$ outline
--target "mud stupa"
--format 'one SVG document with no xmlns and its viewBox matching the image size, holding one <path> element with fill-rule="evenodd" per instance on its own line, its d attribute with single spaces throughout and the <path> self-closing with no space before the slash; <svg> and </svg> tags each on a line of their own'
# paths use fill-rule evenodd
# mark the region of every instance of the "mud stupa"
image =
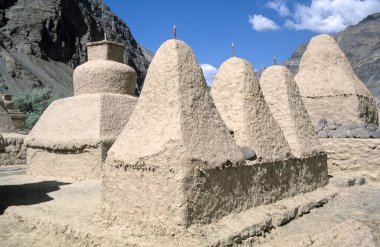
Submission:
<svg viewBox="0 0 380 247">
<path fill-rule="evenodd" d="M 119 44 L 107 41 L 88 43 L 88 62 L 76 68 L 74 72 L 74 92 L 75 96 L 54 101 L 45 112 L 25 140 L 27 147 L 27 165 L 29 174 L 44 176 L 67 177 L 83 179 L 100 178 L 103 162 L 109 149 L 125 126 L 137 102 L 137 98 L 133 96 L 136 83 L 136 72 L 130 67 L 123 64 L 124 46 Z"/>
<path fill-rule="evenodd" d="M 5 107 L 5 105 L 3 100 L 0 96 L 0 133 L 2 133 L 13 132 L 15 129 L 12 123 L 11 117 L 10 116 Z"/>
<path fill-rule="evenodd" d="M 310 157 L 303 159 L 291 157 L 269 162 L 244 160 L 242 153 L 221 117 L 209 93 L 200 67 L 190 47 L 180 40 L 169 40 L 162 45 L 157 52 L 149 69 L 145 85 L 136 107 L 125 128 L 109 151 L 104 167 L 104 175 L 102 181 L 102 214 L 105 219 L 118 227 L 126 228 L 127 232 L 141 236 L 176 236 L 192 226 L 196 227 L 215 222 L 228 215 L 246 210 L 252 207 L 273 202 L 303 192 L 311 191 L 326 184 L 327 180 L 326 157 Z M 270 124 L 269 130 L 276 126 L 275 132 L 281 133 L 273 118 L 264 124 Z M 283 138 L 280 143 L 284 143 L 284 151 L 278 150 L 285 155 L 290 150 Z M 246 64 L 240 60 L 232 59 L 240 64 Z M 278 144 L 266 143 L 271 147 Z"/>
<path fill-rule="evenodd" d="M 265 101 L 258 81 L 255 76 L 252 65 L 247 61 L 236 57 L 232 57 L 222 64 L 214 80 L 211 90 L 211 94 L 218 110 L 226 124 L 232 132 L 237 143 L 243 150 L 248 148 L 254 151 L 259 159 L 269 160 L 283 160 L 290 156 L 290 148 L 284 136 L 280 127 L 271 114 Z"/>
<path fill-rule="evenodd" d="M 303 102 L 297 86 L 290 71 L 285 66 L 276 65 L 265 69 L 260 78 L 260 85 L 264 95 L 265 100 L 274 118 L 280 126 L 290 147 L 293 154 L 297 157 L 308 157 L 326 153 L 325 152 L 315 133 L 314 128 Z"/>
<path fill-rule="evenodd" d="M 328 35 L 320 35 L 311 39 L 303 56 L 300 63 L 298 72 L 295 78 L 307 110 L 311 118 L 313 124 L 316 125 L 321 118 L 334 119 L 338 119 L 342 121 L 352 121 L 358 123 L 378 123 L 378 115 L 375 100 L 365 86 L 355 74 L 352 67 L 347 58 L 334 39 L 334 38 Z"/>
<path fill-rule="evenodd" d="M 24 113 L 23 113 L 19 110 L 15 108 L 14 103 L 12 99 L 12 95 L 0 94 L 0 98 L 2 98 L 4 105 L 12 121 L 12 123 L 16 130 L 17 129 L 23 129 L 25 125 L 25 121 L 26 117 Z"/>
<path fill-rule="evenodd" d="M 105 167 L 105 174 L 103 180 L 102 204 L 104 213 L 107 219 L 115 219 L 121 224 L 141 228 L 154 234 L 158 234 L 168 231 L 174 231 L 178 228 L 183 228 L 195 223 L 203 223 L 222 216 L 227 213 L 223 203 L 218 207 L 211 206 L 214 200 L 222 195 L 211 189 L 214 186 L 207 186 L 209 176 L 214 178 L 215 187 L 219 185 L 223 176 L 217 175 L 224 167 L 237 166 L 243 159 L 240 151 L 221 118 L 210 96 L 200 67 L 190 47 L 182 41 L 172 39 L 166 42 L 159 48 L 149 68 L 145 83 L 137 105 L 127 125 L 109 151 Z"/>
</svg>

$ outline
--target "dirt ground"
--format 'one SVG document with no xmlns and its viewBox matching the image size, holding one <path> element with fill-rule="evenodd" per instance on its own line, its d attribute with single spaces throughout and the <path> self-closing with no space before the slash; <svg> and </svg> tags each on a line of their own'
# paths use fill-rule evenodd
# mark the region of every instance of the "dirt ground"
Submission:
<svg viewBox="0 0 380 247">
<path fill-rule="evenodd" d="M 380 185 L 370 183 L 360 186 L 356 186 L 345 188 L 331 201 L 320 208 L 310 211 L 310 213 L 305 215 L 290 222 L 286 226 L 279 227 L 265 238 L 260 238 L 261 246 L 285 247 L 286 246 L 302 246 L 307 244 L 310 237 L 312 243 L 315 239 L 315 236 L 321 233 L 326 233 L 335 226 L 348 220 L 353 220 L 362 223 L 367 226 L 372 230 L 375 246 L 380 246 Z"/>
<path fill-rule="evenodd" d="M 366 184 L 340 188 L 340 192 L 330 201 L 321 207 L 312 210 L 307 214 L 293 220 L 287 224 L 276 228 L 262 236 L 248 239 L 241 244 L 251 246 L 259 246 L 263 247 L 270 246 L 352 246 L 380 246 L 380 184 L 368 181 Z M 48 181 L 43 184 L 37 183 L 29 185 L 28 189 L 32 186 L 35 193 L 31 194 L 22 186 L 7 184 L 7 181 L 12 181 L 11 176 L 17 176 L 22 174 L 22 168 L 19 167 L 15 170 L 10 168 L 6 171 L 0 168 L 0 246 L 29 246 L 33 247 L 52 246 L 85 246 L 80 243 L 72 243 L 68 244 L 62 236 L 58 238 L 53 234 L 45 234 L 49 230 L 38 227 L 21 227 L 18 222 L 7 216 L 7 208 L 22 208 L 27 216 L 28 212 L 27 207 L 33 206 L 35 210 L 51 210 L 56 212 L 65 220 L 65 212 L 59 211 L 60 199 L 57 195 L 63 190 L 69 192 L 73 209 L 79 206 L 75 202 L 80 201 L 81 195 L 74 192 L 69 182 Z M 81 188 L 97 206 L 98 192 L 92 193 L 91 186 L 96 188 L 97 184 L 84 182 Z M 83 214 L 88 214 L 88 209 L 83 208 Z M 67 221 L 75 221 L 74 218 Z M 145 247 L 150 245 L 146 242 Z M 15 198 L 15 191 L 18 192 Z"/>
</svg>

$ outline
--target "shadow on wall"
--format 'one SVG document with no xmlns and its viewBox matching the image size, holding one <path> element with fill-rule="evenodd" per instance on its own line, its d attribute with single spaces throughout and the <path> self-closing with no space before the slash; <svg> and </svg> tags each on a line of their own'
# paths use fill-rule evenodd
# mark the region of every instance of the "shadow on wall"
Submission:
<svg viewBox="0 0 380 247">
<path fill-rule="evenodd" d="M 44 181 L 42 182 L 34 183 L 18 185 L 8 185 L 0 186 L 0 215 L 2 215 L 7 208 L 11 206 L 32 205 L 42 203 L 55 199 L 46 194 L 48 193 L 59 190 L 61 186 L 67 185 L 71 183 L 64 183 L 56 181 Z"/>
</svg>

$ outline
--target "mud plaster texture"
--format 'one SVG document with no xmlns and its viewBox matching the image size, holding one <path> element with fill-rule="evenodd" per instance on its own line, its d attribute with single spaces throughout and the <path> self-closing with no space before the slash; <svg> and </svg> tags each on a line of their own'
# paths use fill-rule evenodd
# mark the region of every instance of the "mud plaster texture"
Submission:
<svg viewBox="0 0 380 247">
<path fill-rule="evenodd" d="M 232 57 L 222 64 L 215 77 L 211 91 L 212 97 L 219 112 L 229 129 L 232 130 L 237 144 L 241 147 L 247 147 L 254 150 L 258 158 L 267 161 L 285 159 L 290 156 L 290 148 L 278 124 L 271 114 L 265 101 L 258 80 L 256 79 L 252 65 L 247 61 L 236 57 Z"/>
<path fill-rule="evenodd" d="M 198 221 L 202 222 L 202 217 L 195 208 L 199 204 L 208 200 L 200 191 L 193 179 L 194 176 L 201 180 L 204 173 L 210 170 L 220 169 L 224 166 L 238 166 L 243 159 L 240 151 L 221 118 L 210 96 L 200 67 L 190 47 L 182 41 L 176 40 L 169 40 L 162 45 L 157 52 L 150 66 L 142 93 L 130 120 L 125 128 L 109 151 L 103 181 L 103 205 L 104 215 L 109 219 L 117 218 L 118 222 L 150 228 L 158 228 L 154 232 L 170 230 L 174 228 L 183 228 Z M 138 194 L 140 199 L 135 200 Z"/>
<path fill-rule="evenodd" d="M 125 94 L 134 95 L 136 84 L 137 77 L 136 73 L 132 68 L 127 65 L 112 61 L 104 60 L 97 60 L 93 61 L 90 61 L 82 65 L 78 66 L 74 72 L 73 78 L 74 82 L 74 94 L 77 95 L 83 94 L 106 93 Z"/>
<path fill-rule="evenodd" d="M 73 77 L 74 87 L 74 95 L 87 94 L 106 93 L 125 94 L 134 95 L 136 86 L 137 75 L 134 69 L 124 63 L 124 53 L 125 47 L 122 45 L 107 41 L 88 43 L 88 59 L 89 61 L 79 66 L 75 69 Z"/>
<path fill-rule="evenodd" d="M 102 163 L 105 159 L 108 150 L 125 126 L 137 102 L 137 98 L 128 95 L 114 94 L 94 94 L 92 95 L 82 95 L 58 100 L 53 102 L 44 113 L 33 129 L 24 141 L 28 147 L 27 156 L 28 173 L 34 175 L 64 177 L 69 177 L 81 179 L 92 178 L 100 178 L 102 167 Z"/>
<path fill-rule="evenodd" d="M 298 73 L 295 78 L 309 114 L 315 126 L 321 118 L 349 120 L 358 123 L 366 122 L 367 123 L 378 123 L 378 117 L 376 103 L 369 91 L 356 75 L 353 70 L 347 58 L 333 38 L 328 35 L 320 35 L 312 38 L 301 60 Z"/>
<path fill-rule="evenodd" d="M 338 172 L 355 173 L 365 176 L 367 179 L 380 182 L 380 140 L 376 139 L 356 139 L 347 138 L 343 139 L 320 139 L 328 154 L 328 160 L 329 172 L 333 174 Z"/>
<path fill-rule="evenodd" d="M 15 129 L 12 123 L 12 122 L 11 118 L 4 106 L 4 103 L 2 99 L 0 99 L 0 133 L 2 133 L 13 132 Z"/>
<path fill-rule="evenodd" d="M 86 45 L 88 53 L 88 61 L 101 60 L 111 60 L 122 64 L 126 61 L 124 61 L 125 46 L 121 44 L 109 41 L 103 40 L 105 41 L 93 42 L 89 43 Z"/>
<path fill-rule="evenodd" d="M 0 166 L 22 165 L 27 163 L 26 162 L 26 147 L 23 143 L 26 136 L 24 135 L 19 134 L 15 133 L 2 133 L 4 149 L 0 150 Z"/>
<path fill-rule="evenodd" d="M 168 236 L 180 233 L 190 226 L 208 224 L 216 221 L 224 216 L 244 210 L 257 205 L 273 202 L 279 199 L 315 189 L 327 184 L 326 156 L 303 159 L 289 159 L 276 162 L 263 163 L 255 162 L 244 162 L 240 151 L 221 118 L 209 94 L 199 65 L 190 48 L 180 40 L 169 40 L 160 47 L 149 69 L 143 92 L 128 124 L 109 151 L 105 166 L 105 172 L 102 182 L 102 215 L 112 224 L 128 227 L 132 233 Z"/>
<path fill-rule="evenodd" d="M 49 106 L 26 139 L 28 173 L 33 175 L 63 177 L 82 179 L 89 179 L 100 178 L 102 174 L 102 167 L 109 149 L 125 126 L 137 102 L 137 98 L 129 95 L 134 93 L 136 82 L 136 72 L 130 67 L 121 63 L 124 51 L 124 46 L 107 41 L 88 44 L 88 55 L 90 61 L 76 68 L 74 72 L 74 88 L 75 96 L 55 101 Z M 105 59 L 114 59 L 114 61 Z"/>
<path fill-rule="evenodd" d="M 281 128 L 284 135 L 290 147 L 294 157 L 313 156 L 325 153 L 325 152 L 315 133 L 314 127 L 311 121 L 303 102 L 297 86 L 290 71 L 286 67 L 277 65 L 267 68 L 262 74 L 260 80 L 260 85 L 262 89 L 266 103 L 267 103 L 270 111 Z"/>
</svg>

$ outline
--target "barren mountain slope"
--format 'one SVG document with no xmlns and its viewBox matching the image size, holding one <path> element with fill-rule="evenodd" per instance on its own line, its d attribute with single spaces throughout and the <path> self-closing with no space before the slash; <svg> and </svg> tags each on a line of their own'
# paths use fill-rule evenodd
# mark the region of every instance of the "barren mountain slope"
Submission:
<svg viewBox="0 0 380 247">
<path fill-rule="evenodd" d="M 12 94 L 19 94 L 36 87 L 44 86 L 52 89 L 63 96 L 71 95 L 73 90 L 72 85 L 72 74 L 75 67 L 86 61 L 86 49 L 85 44 L 90 41 L 98 41 L 103 39 L 106 31 L 108 39 L 120 42 L 126 45 L 126 62 L 138 72 L 138 84 L 137 95 L 141 89 L 152 55 L 150 52 L 141 47 L 133 37 L 127 25 L 119 18 L 100 0 L 0 0 L 0 91 Z"/>
</svg>

